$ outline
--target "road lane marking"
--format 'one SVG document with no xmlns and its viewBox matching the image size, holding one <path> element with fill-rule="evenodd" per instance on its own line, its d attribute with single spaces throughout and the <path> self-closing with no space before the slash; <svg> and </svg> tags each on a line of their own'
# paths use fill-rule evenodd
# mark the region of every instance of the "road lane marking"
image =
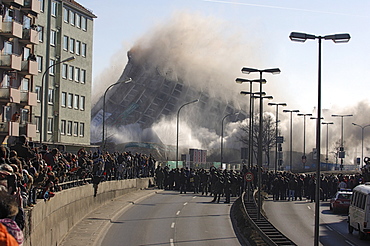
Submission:
<svg viewBox="0 0 370 246">
<path fill-rule="evenodd" d="M 180 211 L 177 211 L 176 215 L 179 215 L 180 213 Z"/>
<path fill-rule="evenodd" d="M 182 205 L 186 206 L 188 203 L 189 202 L 186 202 Z"/>
<path fill-rule="evenodd" d="M 175 223 L 174 222 L 171 224 L 171 228 L 174 228 L 175 227 Z"/>
<path fill-rule="evenodd" d="M 311 209 L 310 206 L 306 206 L 309 208 L 307 209 Z"/>
<path fill-rule="evenodd" d="M 174 246 L 174 242 L 173 241 L 175 240 L 171 239 L 170 240 L 170 246 Z"/>
<path fill-rule="evenodd" d="M 330 226 L 326 226 L 326 228 L 330 230 L 330 231 L 334 231 Z"/>
<path fill-rule="evenodd" d="M 352 246 L 354 246 L 356 245 L 347 240 L 345 240 L 346 243 Z"/>
<path fill-rule="evenodd" d="M 195 196 L 191 197 L 194 199 L 197 197 Z"/>
</svg>

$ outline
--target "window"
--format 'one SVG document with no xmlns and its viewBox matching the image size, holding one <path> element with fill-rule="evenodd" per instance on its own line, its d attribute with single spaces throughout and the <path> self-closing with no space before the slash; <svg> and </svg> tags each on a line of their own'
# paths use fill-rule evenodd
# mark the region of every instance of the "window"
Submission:
<svg viewBox="0 0 370 246">
<path fill-rule="evenodd" d="M 64 135 L 66 134 L 66 120 L 61 120 L 61 124 L 60 129 L 61 134 Z"/>
<path fill-rule="evenodd" d="M 84 137 L 84 130 L 85 126 L 84 128 L 84 123 L 80 123 L 79 135 L 80 137 Z"/>
<path fill-rule="evenodd" d="M 68 51 L 69 43 L 69 37 L 64 35 L 63 38 L 63 50 Z"/>
<path fill-rule="evenodd" d="M 62 67 L 62 78 L 67 79 L 68 69 L 68 65 L 67 64 L 63 64 Z"/>
<path fill-rule="evenodd" d="M 75 23 L 76 21 L 76 27 L 79 28 L 81 27 L 81 17 L 77 12 L 75 16 L 76 18 Z"/>
<path fill-rule="evenodd" d="M 67 135 L 72 135 L 72 121 L 68 121 L 67 124 Z"/>
<path fill-rule="evenodd" d="M 53 129 L 53 118 L 48 118 L 47 121 L 47 131 L 49 134 L 52 133 Z"/>
<path fill-rule="evenodd" d="M 84 43 L 82 43 L 81 50 L 81 55 L 84 57 L 86 57 L 87 49 L 87 45 Z"/>
<path fill-rule="evenodd" d="M 48 102 L 49 104 L 53 104 L 54 96 L 54 89 L 50 89 L 49 87 L 48 92 Z"/>
<path fill-rule="evenodd" d="M 69 13 L 69 15 L 70 19 L 69 17 L 70 23 L 71 25 L 75 25 L 75 13 L 74 12 L 70 10 Z"/>
<path fill-rule="evenodd" d="M 74 136 L 78 136 L 78 122 L 73 122 L 73 134 Z"/>
<path fill-rule="evenodd" d="M 75 71 L 75 81 L 78 82 L 80 81 L 80 68 L 77 68 L 76 66 Z"/>
<path fill-rule="evenodd" d="M 82 69 L 81 68 L 81 72 L 80 81 L 81 83 L 85 83 L 86 81 L 86 70 Z"/>
<path fill-rule="evenodd" d="M 79 107 L 80 105 L 80 110 L 85 110 L 85 96 L 80 96 L 80 104 Z"/>
<path fill-rule="evenodd" d="M 76 43 L 75 51 L 76 55 L 80 55 L 81 43 L 80 41 L 76 41 L 75 45 Z"/>
<path fill-rule="evenodd" d="M 54 46 L 56 45 L 57 33 L 55 30 L 51 30 L 50 37 L 50 45 Z"/>
<path fill-rule="evenodd" d="M 8 88 L 10 86 L 11 76 L 7 73 L 3 73 L 2 88 Z"/>
<path fill-rule="evenodd" d="M 62 92 L 61 99 L 61 105 L 62 107 L 66 107 L 67 93 L 66 92 Z"/>
<path fill-rule="evenodd" d="M 40 127 L 41 123 L 40 125 L 41 119 L 41 117 L 37 116 L 35 116 L 36 131 L 36 132 L 40 132 Z"/>
<path fill-rule="evenodd" d="M 40 2 L 40 11 L 43 12 L 44 12 L 44 0 L 39 0 Z"/>
<path fill-rule="evenodd" d="M 73 80 L 74 76 L 74 66 L 69 66 L 68 69 L 69 67 L 68 72 L 68 78 L 69 80 Z"/>
<path fill-rule="evenodd" d="M 23 16 L 23 29 L 30 29 L 31 25 L 31 18 L 27 16 Z"/>
<path fill-rule="evenodd" d="M 28 109 L 22 108 L 20 114 L 20 123 L 22 124 L 26 124 L 28 121 L 29 115 L 29 111 Z"/>
<path fill-rule="evenodd" d="M 79 109 L 79 95 L 76 95 L 75 93 L 73 102 L 74 106 L 73 104 L 74 108 L 75 109 Z"/>
<path fill-rule="evenodd" d="M 38 56 L 36 57 L 38 66 L 38 72 L 42 72 L 43 61 L 43 57 L 42 56 Z"/>
<path fill-rule="evenodd" d="M 64 22 L 68 23 L 69 19 L 69 11 L 65 8 L 63 8 L 63 16 Z"/>
<path fill-rule="evenodd" d="M 24 47 L 23 50 L 23 58 L 22 56 L 23 61 L 26 61 L 30 55 L 30 48 Z"/>
<path fill-rule="evenodd" d="M 5 55 L 9 55 L 13 53 L 13 43 L 9 41 L 5 41 L 4 44 L 3 54 Z"/>
<path fill-rule="evenodd" d="M 67 104 L 68 108 L 72 108 L 73 104 L 73 94 L 72 93 L 68 93 L 67 102 Z"/>
<path fill-rule="evenodd" d="M 11 110 L 10 106 L 3 106 L 3 111 L 4 109 L 3 116 L 3 122 L 7 122 L 11 120 Z"/>
<path fill-rule="evenodd" d="M 41 87 L 40 86 L 36 86 L 35 88 L 35 92 L 37 96 L 37 101 L 40 102 L 41 100 Z"/>
<path fill-rule="evenodd" d="M 21 83 L 21 91 L 24 92 L 28 92 L 29 90 L 29 79 L 27 78 L 22 78 Z"/>
<path fill-rule="evenodd" d="M 38 26 L 38 32 L 39 42 L 43 42 L 44 38 L 44 27 L 39 25 Z"/>
<path fill-rule="evenodd" d="M 81 17 L 81 26 L 82 30 L 86 31 L 87 29 L 87 21 L 86 17 L 82 16 Z"/>
<path fill-rule="evenodd" d="M 71 38 L 70 39 L 70 52 L 73 53 L 74 53 L 75 47 L 75 39 Z"/>
<path fill-rule="evenodd" d="M 49 64 L 50 68 L 49 71 L 49 75 L 54 75 L 55 71 L 55 65 L 54 67 L 55 61 L 51 59 L 50 60 Z"/>
<path fill-rule="evenodd" d="M 51 1 L 51 15 L 55 17 L 57 16 L 57 3 L 55 1 Z"/>
</svg>

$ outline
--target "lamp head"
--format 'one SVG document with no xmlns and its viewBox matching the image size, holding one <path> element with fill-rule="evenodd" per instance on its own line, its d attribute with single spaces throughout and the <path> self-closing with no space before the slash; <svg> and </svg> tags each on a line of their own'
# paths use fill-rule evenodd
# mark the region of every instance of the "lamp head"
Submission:
<svg viewBox="0 0 370 246">
<path fill-rule="evenodd" d="M 344 34 L 338 34 L 328 35 L 324 36 L 324 39 L 327 40 L 331 40 L 336 43 L 344 43 L 349 42 L 350 38 L 350 35 L 346 33 Z"/>
<path fill-rule="evenodd" d="M 261 79 L 248 80 L 250 79 L 237 78 L 236 80 L 236 84 L 237 83 L 241 84 L 247 82 L 253 83 L 251 82 L 256 82 L 261 83 L 261 81 L 264 85 L 266 82 L 266 80 L 265 79 L 259 80 Z"/>
<path fill-rule="evenodd" d="M 69 62 L 74 60 L 77 58 L 74 56 L 67 58 L 61 61 L 62 62 Z"/>
<path fill-rule="evenodd" d="M 290 41 L 303 42 L 304 42 L 308 39 L 316 39 L 316 36 L 311 34 L 302 33 L 298 32 L 291 32 L 290 36 L 288 37 L 292 40 Z"/>
<path fill-rule="evenodd" d="M 252 72 L 259 72 L 259 70 L 254 68 L 250 68 L 244 67 L 242 69 L 242 73 L 248 74 Z"/>
</svg>

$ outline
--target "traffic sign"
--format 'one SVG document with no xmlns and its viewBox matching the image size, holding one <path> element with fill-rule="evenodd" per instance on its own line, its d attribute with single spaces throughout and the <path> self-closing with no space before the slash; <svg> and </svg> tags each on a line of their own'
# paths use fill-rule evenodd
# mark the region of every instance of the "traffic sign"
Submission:
<svg viewBox="0 0 370 246">
<path fill-rule="evenodd" d="M 249 182 L 253 181 L 254 177 L 253 173 L 249 172 L 247 172 L 244 177 L 247 182 Z"/>
</svg>

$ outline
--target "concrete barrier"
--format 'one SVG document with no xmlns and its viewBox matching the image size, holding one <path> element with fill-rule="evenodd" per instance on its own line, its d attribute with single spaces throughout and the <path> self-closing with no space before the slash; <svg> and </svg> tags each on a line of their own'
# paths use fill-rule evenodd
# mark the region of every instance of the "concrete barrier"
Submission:
<svg viewBox="0 0 370 246">
<path fill-rule="evenodd" d="M 143 178 L 141 179 L 133 179 L 114 181 L 108 181 L 99 184 L 97 197 L 93 197 L 93 189 L 92 184 L 89 184 L 57 192 L 55 196 L 48 201 L 38 200 L 38 202 L 32 209 L 26 209 L 25 213 L 26 223 L 23 231 L 25 239 L 24 246 L 57 246 L 73 226 L 88 214 L 100 206 L 112 200 L 129 192 L 133 192 L 139 189 L 147 188 L 154 183 L 153 178 Z"/>
</svg>

